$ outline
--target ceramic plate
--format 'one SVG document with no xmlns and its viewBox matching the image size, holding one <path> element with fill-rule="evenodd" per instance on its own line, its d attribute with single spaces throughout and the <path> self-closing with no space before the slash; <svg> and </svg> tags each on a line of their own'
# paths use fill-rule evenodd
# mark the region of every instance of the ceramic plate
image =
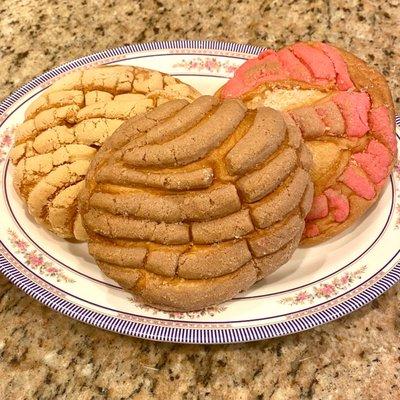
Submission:
<svg viewBox="0 0 400 400">
<path fill-rule="evenodd" d="M 0 163 L 1 180 L 0 271 L 25 292 L 53 309 L 84 322 L 120 333 L 154 340 L 190 343 L 229 343 L 264 339 L 301 331 L 331 321 L 351 312 L 374 299 L 400 279 L 400 171 L 399 166 L 390 179 L 379 202 L 351 229 L 332 240 L 312 248 L 298 249 L 291 260 L 276 272 L 233 300 L 200 312 L 184 313 L 166 313 L 138 304 L 113 281 L 104 276 L 87 253 L 86 245 L 69 242 L 57 237 L 36 225 L 26 212 L 12 185 L 12 166 L 8 158 L 15 126 L 22 122 L 25 109 L 52 82 L 72 70 L 100 64 L 123 64 L 158 69 L 175 76 L 192 85 L 205 94 L 211 94 L 224 83 L 244 60 L 259 53 L 262 49 L 254 46 L 218 42 L 180 41 L 132 45 L 102 52 L 70 62 L 42 75 L 20 88 L 0 105 Z"/>
</svg>

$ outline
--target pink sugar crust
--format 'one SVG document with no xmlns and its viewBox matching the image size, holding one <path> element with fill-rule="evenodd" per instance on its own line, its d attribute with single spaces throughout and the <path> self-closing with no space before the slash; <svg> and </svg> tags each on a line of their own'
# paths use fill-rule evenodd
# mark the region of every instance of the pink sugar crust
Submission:
<svg viewBox="0 0 400 400">
<path fill-rule="evenodd" d="M 243 94 L 252 89 L 256 85 L 256 81 L 252 82 L 245 82 L 244 77 L 246 72 L 256 66 L 262 64 L 262 59 L 258 58 L 264 53 L 261 53 L 259 57 L 253 58 L 248 60 L 241 65 L 236 71 L 234 75 L 224 86 L 221 91 L 221 98 L 233 98 L 238 97 Z"/>
<path fill-rule="evenodd" d="M 389 109 L 384 106 L 371 109 L 371 101 L 367 92 L 354 92 L 355 87 L 350 77 L 346 63 L 339 50 L 325 43 L 315 43 L 311 46 L 304 43 L 297 43 L 289 47 L 277 51 L 267 50 L 254 59 L 249 60 L 238 69 L 235 75 L 221 91 L 221 97 L 237 97 L 248 92 L 264 82 L 288 79 L 324 86 L 335 82 L 337 88 L 340 92 L 333 95 L 328 103 L 324 102 L 313 107 L 318 117 L 311 120 L 316 123 L 318 119 L 326 128 L 322 134 L 341 136 L 345 135 L 354 139 L 360 138 L 370 131 L 378 140 L 371 140 L 363 152 L 353 154 L 352 161 L 338 180 L 344 183 L 357 195 L 371 201 L 386 181 L 396 149 L 396 139 Z M 336 222 L 341 223 L 349 217 L 350 207 L 348 198 L 338 190 L 330 188 L 315 198 L 310 212 L 307 217 L 307 222 L 326 217 L 330 213 Z M 316 223 L 308 222 L 304 234 L 305 238 L 317 236 L 321 233 Z"/>
<path fill-rule="evenodd" d="M 308 45 L 304 43 L 298 42 L 288 48 L 290 48 L 295 56 L 303 62 L 309 69 L 314 77 L 322 83 L 325 84 L 330 81 L 334 81 L 336 77 L 336 73 L 332 62 L 329 57 L 324 54 L 324 52 L 314 47 Z"/>
<path fill-rule="evenodd" d="M 345 221 L 348 217 L 350 209 L 348 200 L 346 196 L 339 192 L 331 188 L 324 190 L 324 193 L 327 197 L 330 210 L 333 216 L 335 221 L 339 223 Z"/>
<path fill-rule="evenodd" d="M 221 96 L 224 98 L 238 97 L 243 94 L 264 82 L 269 81 L 277 81 L 287 79 L 289 76 L 287 71 L 283 67 L 275 51 L 271 50 L 267 50 L 259 54 L 258 58 L 249 59 L 237 69 L 233 78 L 228 81 L 221 91 Z"/>
<path fill-rule="evenodd" d="M 355 153 L 352 157 L 357 163 L 366 173 L 373 183 L 377 184 L 384 180 L 388 177 L 389 173 L 390 166 L 392 161 L 392 157 L 389 150 L 382 144 L 376 140 L 371 140 L 368 145 L 365 151 L 361 153 Z"/>
<path fill-rule="evenodd" d="M 337 85 L 339 90 L 345 91 L 349 89 L 354 88 L 354 85 L 351 80 L 348 71 L 347 66 L 342 57 L 337 49 L 324 43 L 316 43 L 316 47 L 322 50 L 329 58 L 333 64 L 335 71 L 336 75 L 336 79 Z"/>
<path fill-rule="evenodd" d="M 338 51 L 333 47 L 323 43 L 315 44 L 316 47 L 303 43 L 297 43 L 288 48 L 284 48 L 278 51 L 271 50 L 267 50 L 261 53 L 258 57 L 248 60 L 237 69 L 233 78 L 228 81 L 221 90 L 220 94 L 222 98 L 231 98 L 238 97 L 255 88 L 264 82 L 291 79 L 308 83 L 324 86 L 332 82 L 336 83 L 339 90 L 346 90 L 354 87 L 351 81 L 348 73 L 346 64 Z"/>
<path fill-rule="evenodd" d="M 385 144 L 387 145 L 394 155 L 396 151 L 396 145 L 395 130 L 393 125 L 391 121 L 388 109 L 384 106 L 381 106 L 370 110 L 369 115 L 369 122 L 372 133 Z"/>
<path fill-rule="evenodd" d="M 318 236 L 320 233 L 320 231 L 318 227 L 315 223 L 306 223 L 305 230 L 304 228 L 303 236 L 309 238 Z"/>
<path fill-rule="evenodd" d="M 369 180 L 365 174 L 360 169 L 350 164 L 339 178 L 340 182 L 341 181 L 351 189 L 359 196 L 367 200 L 372 200 L 375 196 L 375 190 L 373 184 Z"/>
<path fill-rule="evenodd" d="M 368 120 L 368 113 L 370 109 L 370 99 L 367 93 L 361 92 L 339 92 L 332 97 L 333 101 L 337 104 L 341 111 L 346 124 L 346 132 L 349 137 L 362 137 L 369 131 Z"/>
<path fill-rule="evenodd" d="M 288 49 L 284 48 L 277 52 L 278 57 L 283 67 L 283 68 L 287 70 L 290 77 L 295 80 L 302 81 L 309 83 L 313 82 L 313 78 L 310 72 L 304 64 Z"/>
<path fill-rule="evenodd" d="M 262 83 L 265 79 L 269 81 L 283 80 L 288 78 L 288 73 L 284 69 L 278 57 L 276 52 L 272 50 L 268 50 L 263 52 L 258 56 L 258 60 L 263 62 L 258 63 L 263 65 L 261 69 L 257 70 L 258 75 L 249 76 L 245 73 L 245 80 L 251 78 L 250 84 L 252 84 L 254 79 L 256 79 L 256 84 L 257 86 Z"/>
<path fill-rule="evenodd" d="M 327 216 L 329 211 L 328 206 L 328 202 L 327 197 L 323 194 L 314 197 L 311 209 L 307 216 L 306 220 L 308 221 L 323 218 Z"/>
</svg>

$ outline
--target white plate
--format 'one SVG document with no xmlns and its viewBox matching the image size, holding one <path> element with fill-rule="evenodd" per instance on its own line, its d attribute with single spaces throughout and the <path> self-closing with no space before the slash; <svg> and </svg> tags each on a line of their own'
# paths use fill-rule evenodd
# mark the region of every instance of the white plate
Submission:
<svg viewBox="0 0 400 400">
<path fill-rule="evenodd" d="M 164 42 L 127 46 L 81 58 L 50 71 L 28 83 L 0 104 L 0 162 L 1 180 L 0 271 L 27 293 L 50 307 L 79 320 L 116 332 L 156 340 L 192 343 L 228 343 L 263 339 L 304 330 L 340 317 L 360 307 L 378 296 L 400 279 L 400 168 L 393 174 L 378 203 L 352 228 L 334 239 L 315 247 L 297 250 L 291 260 L 276 272 L 233 300 L 201 312 L 187 313 L 166 313 L 138 304 L 114 282 L 103 275 L 88 255 L 85 244 L 72 243 L 61 239 L 41 228 L 30 218 L 12 186 L 11 172 L 12 167 L 8 159 L 8 153 L 11 146 L 13 128 L 22 121 L 27 106 L 54 80 L 71 70 L 95 64 L 124 64 L 156 69 L 171 74 L 192 85 L 205 94 L 211 94 L 224 83 L 244 60 L 260 52 L 261 48 L 245 45 L 216 42 Z"/>
</svg>

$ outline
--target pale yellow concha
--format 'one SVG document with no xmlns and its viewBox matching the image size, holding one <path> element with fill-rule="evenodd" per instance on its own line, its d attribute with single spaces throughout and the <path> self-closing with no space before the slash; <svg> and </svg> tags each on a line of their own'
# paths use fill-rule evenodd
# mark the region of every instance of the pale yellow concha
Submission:
<svg viewBox="0 0 400 400">
<path fill-rule="evenodd" d="M 16 166 L 14 174 L 14 186 L 21 198 L 26 202 L 29 212 L 37 222 L 61 237 L 85 240 L 86 236 L 77 208 L 77 197 L 82 187 L 86 172 L 92 159 L 101 145 L 125 120 L 149 110 L 169 100 L 179 98 L 191 101 L 200 96 L 196 90 L 171 76 L 155 71 L 129 66 L 108 66 L 75 71 L 68 74 L 55 82 L 26 109 L 25 120 L 15 131 L 15 145 L 11 152 L 11 160 Z"/>
</svg>

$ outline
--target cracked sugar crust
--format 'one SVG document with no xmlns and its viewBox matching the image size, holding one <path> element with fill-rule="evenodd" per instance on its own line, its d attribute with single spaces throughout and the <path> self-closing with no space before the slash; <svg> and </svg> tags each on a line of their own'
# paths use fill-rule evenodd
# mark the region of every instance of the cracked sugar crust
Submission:
<svg viewBox="0 0 400 400">
<path fill-rule="evenodd" d="M 30 104 L 25 113 L 25 120 L 15 131 L 15 144 L 11 152 L 11 160 L 16 165 L 13 182 L 15 189 L 28 206 L 28 210 L 37 222 L 61 237 L 83 240 L 87 237 L 78 213 L 77 200 L 89 164 L 102 144 L 124 121 L 153 109 L 159 105 L 174 99 L 181 99 L 177 106 L 183 106 L 197 98 L 199 94 L 195 89 L 170 76 L 159 72 L 128 66 L 107 66 L 75 71 L 64 76 L 53 83 L 45 92 Z M 143 182 L 153 182 L 154 186 L 181 187 L 185 189 L 194 180 L 193 186 L 206 187 L 211 178 L 209 169 L 191 172 L 187 177 L 183 176 L 170 177 L 156 176 L 149 181 L 146 176 L 131 174 L 123 179 Z M 124 177 L 116 167 L 115 174 Z"/>
<path fill-rule="evenodd" d="M 353 224 L 377 200 L 393 168 L 397 154 L 394 119 L 394 108 L 389 88 L 383 76 L 352 54 L 328 44 L 311 42 L 294 44 L 277 51 L 268 50 L 243 64 L 232 79 L 216 93 L 222 98 L 241 98 L 250 109 L 262 105 L 284 110 L 287 120 L 299 129 L 313 157 L 314 163 L 311 173 L 315 188 L 315 195 L 311 212 L 307 218 L 302 244 L 313 244 L 329 239 Z M 305 152 L 302 157 L 304 163 L 310 162 Z"/>
<path fill-rule="evenodd" d="M 248 110 L 240 100 L 219 101 L 213 96 L 201 96 L 190 104 L 174 101 L 165 103 L 148 113 L 125 122 L 105 142 L 92 161 L 79 201 L 83 224 L 89 236 L 89 250 L 103 272 L 146 303 L 162 309 L 195 310 L 228 300 L 278 268 L 289 259 L 298 245 L 313 198 L 313 186 L 309 172 L 312 165 L 312 158 L 301 137 L 301 132 L 290 116 L 270 108 L 261 108 L 256 111 Z"/>
</svg>

